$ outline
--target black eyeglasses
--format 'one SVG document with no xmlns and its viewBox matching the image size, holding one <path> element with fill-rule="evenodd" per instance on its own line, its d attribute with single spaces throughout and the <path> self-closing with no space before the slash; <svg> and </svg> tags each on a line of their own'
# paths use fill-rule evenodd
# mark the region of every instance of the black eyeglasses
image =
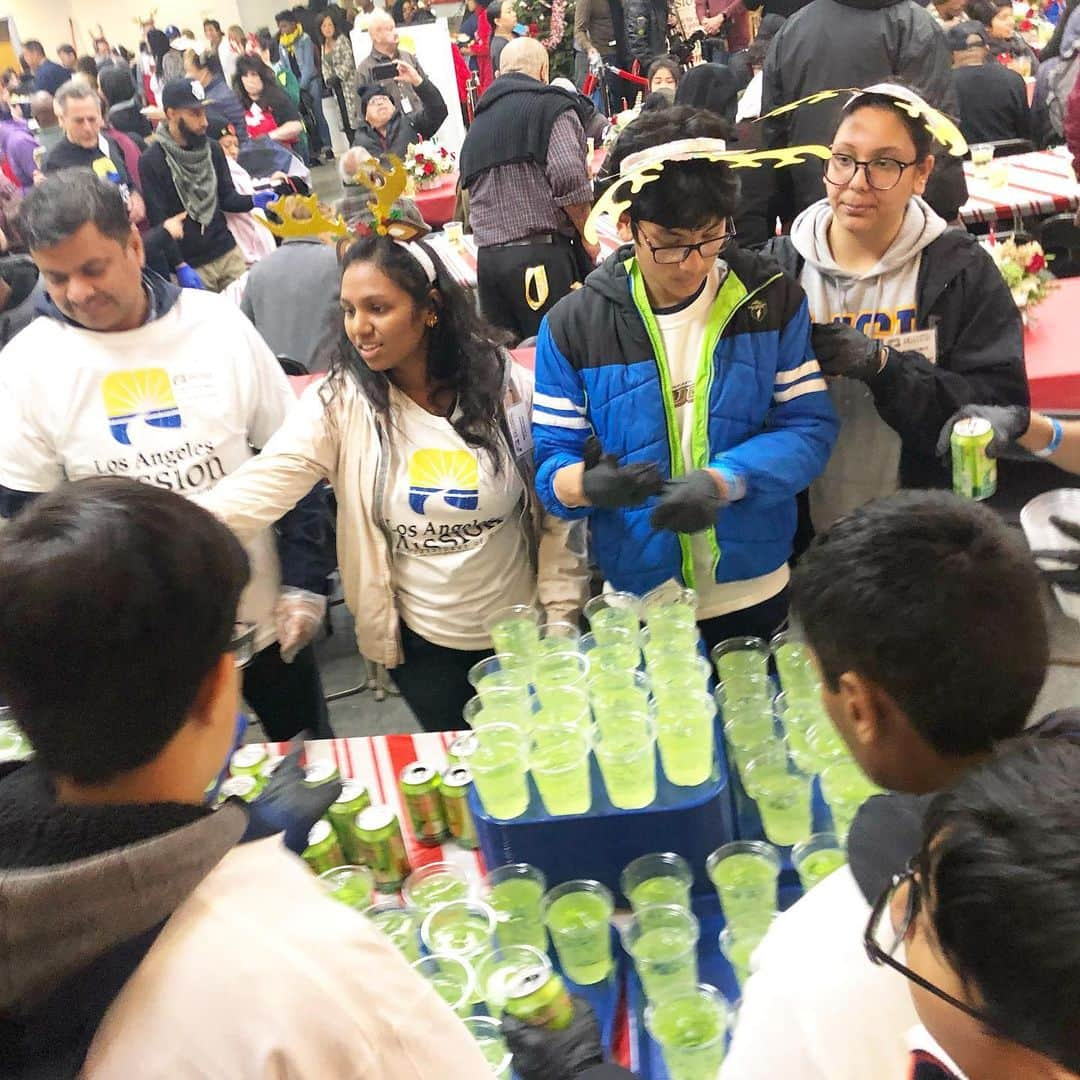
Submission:
<svg viewBox="0 0 1080 1080">
<path fill-rule="evenodd" d="M 684 262 L 695 250 L 703 259 L 715 258 L 737 235 L 733 223 L 729 220 L 727 224 L 729 231 L 722 235 L 693 244 L 668 246 L 655 246 L 638 226 L 634 226 L 634 234 L 639 237 L 649 249 L 655 262 L 662 265 L 672 265 Z"/>
<path fill-rule="evenodd" d="M 241 669 L 247 666 L 254 656 L 256 627 L 253 623 L 239 622 L 234 624 L 234 631 L 227 650 L 233 653 L 236 668 Z"/>
<path fill-rule="evenodd" d="M 849 155 L 834 153 L 823 165 L 824 179 L 835 186 L 845 186 L 853 180 L 859 167 L 863 169 L 868 185 L 875 190 L 885 191 L 894 188 L 900 181 L 905 170 L 918 162 L 904 162 L 888 157 L 881 157 L 866 161 L 857 160 Z"/>
</svg>

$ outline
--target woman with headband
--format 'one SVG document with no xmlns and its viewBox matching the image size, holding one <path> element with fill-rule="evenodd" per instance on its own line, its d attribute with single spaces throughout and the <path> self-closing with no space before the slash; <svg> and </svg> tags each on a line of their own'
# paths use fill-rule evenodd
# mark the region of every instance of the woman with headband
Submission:
<svg viewBox="0 0 1080 1080">
<path fill-rule="evenodd" d="M 810 488 L 811 519 L 818 530 L 865 502 L 898 489 L 948 486 L 951 477 L 935 453 L 943 424 L 964 404 L 1028 404 L 1021 317 L 992 259 L 966 231 L 949 227 L 922 198 L 934 164 L 933 141 L 925 120 L 931 108 L 909 89 L 880 83 L 849 98 L 823 168 L 827 195 L 796 218 L 790 235 L 776 239 L 766 248 L 806 291 L 814 326 L 813 346 L 841 421 L 840 436 L 826 469 Z M 907 104 L 922 112 L 913 119 Z"/>
<path fill-rule="evenodd" d="M 346 601 L 354 615 L 359 650 L 369 660 L 386 666 L 425 731 L 462 728 L 462 708 L 472 692 L 465 676 L 472 665 L 492 652 L 485 621 L 500 608 L 539 601 L 551 619 L 575 618 L 587 583 L 583 541 L 571 551 L 571 525 L 543 517 L 532 488 L 531 377 L 514 364 L 475 313 L 475 307 L 425 245 L 371 235 L 356 241 L 344 256 L 341 284 L 342 328 L 325 382 L 312 388 L 258 457 L 217 486 L 205 502 L 241 536 L 257 531 L 286 512 L 318 481 L 329 479 L 336 494 L 338 559 Z"/>
</svg>

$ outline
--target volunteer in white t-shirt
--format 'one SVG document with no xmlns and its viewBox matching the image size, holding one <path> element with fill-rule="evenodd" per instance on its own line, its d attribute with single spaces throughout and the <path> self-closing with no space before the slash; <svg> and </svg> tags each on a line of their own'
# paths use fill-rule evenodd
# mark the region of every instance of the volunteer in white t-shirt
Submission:
<svg viewBox="0 0 1080 1080">
<path fill-rule="evenodd" d="M 497 346 L 461 289 L 423 244 L 372 236 L 357 241 L 344 257 L 341 290 L 344 329 L 326 383 L 309 388 L 296 411 L 258 457 L 217 487 L 205 503 L 244 537 L 277 518 L 320 478 L 332 481 L 338 505 L 338 558 L 347 601 L 354 614 L 359 649 L 369 660 L 389 666 L 403 696 L 426 730 L 451 730 L 462 725 L 462 707 L 472 692 L 466 678 L 469 667 L 492 651 L 484 621 L 502 607 L 539 601 L 551 618 L 575 618 L 587 584 L 583 536 L 573 535 L 570 524 L 544 518 L 532 490 L 530 419 L 532 379 Z"/>
<path fill-rule="evenodd" d="M 964 403 L 1028 404 L 1021 319 L 992 258 L 963 229 L 949 228 L 921 197 L 934 166 L 933 141 L 925 120 L 907 111 L 929 109 L 914 92 L 892 84 L 877 84 L 853 96 L 845 107 L 824 169 L 827 197 L 807 208 L 793 223 L 791 234 L 771 242 L 766 248 L 805 289 L 814 323 L 813 348 L 830 384 L 830 392 L 841 420 L 840 435 L 827 468 L 810 488 L 811 517 L 817 530 L 870 499 L 906 487 L 948 486 L 951 475 L 935 453 L 940 428 Z"/>
<path fill-rule="evenodd" d="M 28 194 L 22 209 L 22 229 L 49 296 L 38 318 L 0 353 L 0 516 L 10 517 L 32 498 L 65 480 L 98 475 L 124 475 L 189 496 L 208 489 L 253 456 L 284 420 L 295 399 L 273 353 L 235 307 L 209 293 L 178 288 L 143 270 L 143 247 L 116 188 L 87 170 L 72 170 L 47 179 Z M 245 673 L 244 693 L 272 739 L 283 740 L 306 728 L 326 738 L 332 735 L 311 642 L 325 609 L 325 576 L 333 564 L 325 549 L 321 505 L 314 495 L 275 531 L 266 528 L 248 540 L 253 580 L 243 596 L 240 619 L 256 624 L 257 655 Z M 162 610 L 160 627 L 149 628 L 168 649 L 169 612 Z"/>
</svg>

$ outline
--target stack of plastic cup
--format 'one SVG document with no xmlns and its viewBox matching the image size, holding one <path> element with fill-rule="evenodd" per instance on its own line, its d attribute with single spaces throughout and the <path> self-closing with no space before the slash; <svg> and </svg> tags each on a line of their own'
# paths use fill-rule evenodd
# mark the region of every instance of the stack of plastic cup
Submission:
<svg viewBox="0 0 1080 1080">
<path fill-rule="evenodd" d="M 683 907 L 672 905 L 655 905 L 640 908 L 622 929 L 622 939 L 625 950 L 632 958 L 646 997 L 651 1001 L 659 1001 L 671 995 L 692 992 L 697 984 L 697 944 L 699 936 L 699 921 Z"/>
<path fill-rule="evenodd" d="M 595 730 L 593 748 L 612 805 L 621 809 L 640 809 L 648 806 L 655 800 L 657 791 L 655 762 L 656 730 L 654 723 L 646 716 L 625 714 L 618 724 L 598 724 Z"/>
<path fill-rule="evenodd" d="M 669 1080 L 715 1080 L 724 1058 L 730 1021 L 729 1009 L 723 996 L 713 987 L 702 984 L 690 991 L 663 998 L 647 1006 L 645 1017 L 646 1028 L 661 1049 Z"/>
<path fill-rule="evenodd" d="M 547 885 L 545 875 L 537 868 L 525 863 L 514 863 L 496 867 L 483 878 L 481 885 L 481 896 L 496 913 L 496 935 L 499 946 L 528 945 L 543 952 L 548 947 L 543 921 L 542 904 Z"/>
<path fill-rule="evenodd" d="M 662 696 L 657 690 L 657 715 L 656 724 L 659 752 L 665 775 L 672 784 L 678 786 L 695 786 L 706 782 L 713 773 L 715 717 L 716 710 L 713 698 L 704 690 L 688 690 L 675 697 Z"/>
<path fill-rule="evenodd" d="M 766 837 L 777 846 L 788 847 L 808 839 L 813 830 L 812 807 L 812 776 L 800 771 L 787 757 L 769 753 L 748 761 L 742 780 L 747 793 L 756 802 Z"/>
<path fill-rule="evenodd" d="M 556 950 L 563 971 L 567 978 L 581 985 L 591 985 L 605 980 L 614 968 L 610 934 L 610 921 L 614 908 L 613 898 L 609 890 L 598 881 L 576 880 L 563 883 L 548 892 L 543 899 L 544 921 Z"/>
</svg>

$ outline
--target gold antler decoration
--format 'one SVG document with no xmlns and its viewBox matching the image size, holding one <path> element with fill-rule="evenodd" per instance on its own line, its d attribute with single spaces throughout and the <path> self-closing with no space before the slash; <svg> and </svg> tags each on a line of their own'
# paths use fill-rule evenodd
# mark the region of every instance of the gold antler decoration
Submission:
<svg viewBox="0 0 1080 1080">
<path fill-rule="evenodd" d="M 300 237 L 329 235 L 340 237 L 347 236 L 349 231 L 342 217 L 328 218 L 321 209 L 316 195 L 307 196 L 290 195 L 279 198 L 267 206 L 266 210 L 280 219 L 280 223 L 266 218 L 255 216 L 264 226 L 276 236 L 283 239 Z"/>
<path fill-rule="evenodd" d="M 374 197 L 368 204 L 373 216 L 375 231 L 381 235 L 388 235 L 395 203 L 404 192 L 408 182 L 408 176 L 401 160 L 395 155 L 388 155 L 389 169 L 377 161 L 365 162 L 355 174 L 357 180 L 372 192 Z"/>
</svg>

